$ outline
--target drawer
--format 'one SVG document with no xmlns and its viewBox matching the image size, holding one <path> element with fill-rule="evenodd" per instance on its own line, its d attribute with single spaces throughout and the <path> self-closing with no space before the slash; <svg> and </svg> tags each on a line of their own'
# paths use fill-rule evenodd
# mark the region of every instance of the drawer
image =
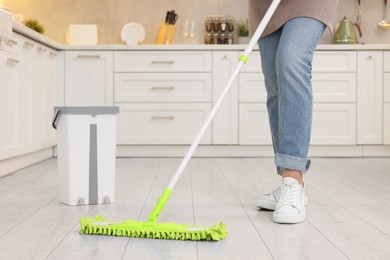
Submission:
<svg viewBox="0 0 390 260">
<path fill-rule="evenodd" d="M 356 78 L 356 73 L 313 73 L 312 78 L 313 98 L 314 102 L 356 102 L 356 91 L 357 87 Z"/>
<path fill-rule="evenodd" d="M 211 72 L 212 63 L 211 52 L 199 51 L 122 51 L 120 52 L 115 52 L 115 72 Z"/>
<path fill-rule="evenodd" d="M 247 63 L 242 67 L 241 72 L 260 72 L 262 71 L 261 64 L 260 52 L 258 51 L 254 51 L 249 55 Z"/>
<path fill-rule="evenodd" d="M 259 73 L 241 73 L 239 76 L 239 102 L 266 102 L 267 96 L 266 90 L 265 87 L 264 76 L 262 73 L 258 72 Z"/>
<path fill-rule="evenodd" d="M 383 140 L 385 145 L 390 145 L 390 103 L 385 103 L 384 106 L 384 126 L 383 131 L 384 135 Z"/>
<path fill-rule="evenodd" d="M 174 104 L 151 103 L 147 104 L 119 104 L 120 108 L 120 112 L 118 115 L 118 144 L 157 145 L 165 144 L 178 145 L 187 145 L 192 143 L 211 109 L 211 104 Z M 200 144 L 211 144 L 211 127 L 209 126 Z"/>
<path fill-rule="evenodd" d="M 314 102 L 356 102 L 356 73 L 313 73 L 312 77 L 313 95 Z M 266 102 L 267 96 L 263 74 L 259 73 L 241 73 L 239 77 L 239 98 L 240 102 Z"/>
<path fill-rule="evenodd" d="M 357 68 L 356 62 L 357 60 L 357 56 L 356 51 L 316 51 L 313 58 L 313 72 L 355 72 Z"/>
<path fill-rule="evenodd" d="M 311 144 L 316 145 L 356 145 L 356 104 L 333 103 L 321 104 L 314 104 L 313 111 L 313 121 L 311 139 Z"/>
<path fill-rule="evenodd" d="M 172 73 L 168 74 L 164 73 L 115 73 L 115 102 L 211 102 L 212 82 L 212 77 L 211 73 Z"/>
<path fill-rule="evenodd" d="M 384 102 L 390 102 L 390 73 L 384 73 Z"/>
<path fill-rule="evenodd" d="M 390 72 L 390 51 L 385 51 L 384 54 L 384 71 L 386 72 Z"/>
<path fill-rule="evenodd" d="M 267 109 L 265 103 L 250 103 L 246 104 L 244 103 L 239 105 L 239 145 L 268 145 L 272 144 L 272 140 L 270 130 Z"/>
</svg>

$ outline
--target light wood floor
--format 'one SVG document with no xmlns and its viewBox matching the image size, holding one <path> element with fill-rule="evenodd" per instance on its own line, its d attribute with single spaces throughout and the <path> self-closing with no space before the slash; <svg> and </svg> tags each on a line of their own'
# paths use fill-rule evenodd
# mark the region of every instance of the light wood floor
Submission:
<svg viewBox="0 0 390 260">
<path fill-rule="evenodd" d="M 171 241 L 114 237 L 79 235 L 78 221 L 81 216 L 101 214 L 115 221 L 130 219 L 146 221 L 156 201 L 174 173 L 181 159 L 117 159 L 116 190 L 116 203 L 107 205 L 70 207 L 59 203 L 57 197 L 57 161 L 53 158 L 0 179 L 0 259 L 202 259 L 376 259 L 390 259 L 390 158 L 349 159 L 315 158 L 310 172 L 305 178 L 309 201 L 307 209 L 307 219 L 303 224 L 281 225 L 272 222 L 272 212 L 257 210 L 254 203 L 257 197 L 272 190 L 279 185 L 280 179 L 274 172 L 273 160 L 269 158 L 228 159 L 222 158 L 196 158 L 192 160 L 177 185 L 166 207 L 159 218 L 159 222 L 170 222 L 209 225 L 222 221 L 226 223 L 230 234 L 228 239 L 218 242 Z"/>
</svg>

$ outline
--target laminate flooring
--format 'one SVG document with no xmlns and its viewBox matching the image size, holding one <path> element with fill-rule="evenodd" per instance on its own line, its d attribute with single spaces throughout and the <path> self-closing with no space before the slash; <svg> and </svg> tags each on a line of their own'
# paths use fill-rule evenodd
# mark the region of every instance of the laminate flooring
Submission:
<svg viewBox="0 0 390 260">
<path fill-rule="evenodd" d="M 305 176 L 306 187 L 309 199 L 306 220 L 303 224 L 285 225 L 272 223 L 272 211 L 258 210 L 255 206 L 256 197 L 269 192 L 279 185 L 280 179 L 275 172 L 272 158 L 193 158 L 176 186 L 168 203 L 159 218 L 159 222 L 169 222 L 210 225 L 223 221 L 227 226 L 230 236 L 219 242 L 205 242 L 162 240 L 102 236 L 80 235 L 78 222 L 81 216 L 93 216 L 99 214 L 116 221 L 131 219 L 146 221 L 155 203 L 175 172 L 181 158 L 118 158 L 116 176 L 116 199 L 115 204 L 87 206 L 67 206 L 58 202 L 57 159 L 51 159 L 34 165 L 0 179 L 0 259 L 203 259 L 384 259 L 390 259 L 390 158 L 314 158 L 310 173 Z"/>
</svg>

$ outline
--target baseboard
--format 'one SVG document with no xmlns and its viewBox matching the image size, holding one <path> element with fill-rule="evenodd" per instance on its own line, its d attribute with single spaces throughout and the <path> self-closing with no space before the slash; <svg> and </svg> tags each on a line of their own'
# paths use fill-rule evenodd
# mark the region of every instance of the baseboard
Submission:
<svg viewBox="0 0 390 260">
<path fill-rule="evenodd" d="M 0 177 L 7 175 L 31 165 L 53 157 L 53 149 L 54 148 L 50 147 L 45 149 L 18 156 L 3 160 L 0 161 Z"/>
</svg>

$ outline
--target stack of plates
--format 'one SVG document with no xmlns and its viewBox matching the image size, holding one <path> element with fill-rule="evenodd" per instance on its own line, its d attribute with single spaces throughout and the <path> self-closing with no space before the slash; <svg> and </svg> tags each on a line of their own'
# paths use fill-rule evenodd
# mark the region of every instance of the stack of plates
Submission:
<svg viewBox="0 0 390 260">
<path fill-rule="evenodd" d="M 140 43 L 144 40 L 145 36 L 145 30 L 143 26 L 137 23 L 132 22 L 134 23 L 129 23 L 125 25 L 122 29 L 121 33 L 121 37 L 124 43 L 128 45 L 136 45 Z"/>
</svg>

